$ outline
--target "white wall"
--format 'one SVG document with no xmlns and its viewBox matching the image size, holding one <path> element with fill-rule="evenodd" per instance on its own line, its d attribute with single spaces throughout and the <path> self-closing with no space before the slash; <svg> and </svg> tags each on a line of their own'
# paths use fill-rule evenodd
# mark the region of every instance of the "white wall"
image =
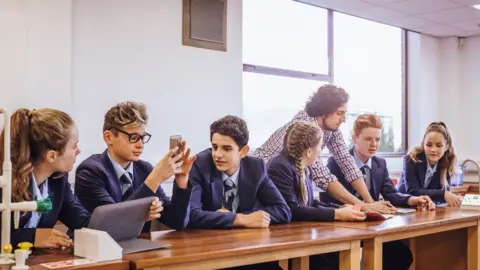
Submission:
<svg viewBox="0 0 480 270">
<path fill-rule="evenodd" d="M 0 4 L 0 90 L 2 98 L 0 106 L 5 107 L 12 111 L 20 107 L 36 108 L 43 107 L 54 107 L 71 113 L 72 106 L 71 69 L 72 65 L 71 61 L 72 45 L 71 41 L 72 1 L 68 0 L 46 0 L 42 1 L 32 0 L 2 0 Z"/>
<path fill-rule="evenodd" d="M 480 141 L 479 143 L 480 126 L 478 121 L 478 117 L 480 114 L 480 93 L 479 89 L 480 83 L 480 37 L 475 37 L 473 38 L 468 38 L 465 42 L 465 44 L 461 50 L 462 67 L 458 73 L 459 81 L 459 101 L 461 104 L 457 120 L 462 131 L 462 141 L 456 143 L 462 145 L 462 150 L 465 154 L 465 158 L 472 158 L 475 160 L 480 160 Z"/>
<path fill-rule="evenodd" d="M 150 119 L 148 131 L 154 136 L 145 149 L 143 158 L 155 163 L 168 151 L 168 137 L 173 134 L 182 134 L 195 154 L 209 146 L 209 124 L 225 114 L 242 115 L 242 45 L 241 1 L 228 1 L 227 42 L 228 52 L 222 52 L 183 46 L 181 37 L 182 13 L 182 0 L 2 0 L 0 5 L 0 92 L 2 99 L 0 106 L 8 108 L 12 111 L 20 107 L 34 108 L 45 107 L 54 107 L 70 113 L 76 121 L 80 131 L 80 146 L 82 150 L 78 163 L 91 154 L 102 152 L 105 147 L 102 137 L 103 114 L 118 101 L 133 100 L 146 103 L 149 108 Z"/>
<path fill-rule="evenodd" d="M 182 134 L 196 153 L 209 145 L 209 126 L 211 122 L 226 114 L 242 115 L 242 104 L 241 1 L 228 1 L 228 51 L 224 52 L 181 46 L 182 1 L 174 0 L 77 0 L 73 6 L 73 94 L 75 103 L 72 111 L 82 133 L 81 140 L 88 143 L 82 144 L 83 157 L 103 150 L 104 146 L 102 135 L 103 116 L 108 108 L 120 100 L 134 100 L 144 102 L 149 106 L 150 122 L 148 131 L 154 136 L 145 149 L 144 158 L 156 162 L 168 149 L 168 137 L 173 134 Z"/>
</svg>

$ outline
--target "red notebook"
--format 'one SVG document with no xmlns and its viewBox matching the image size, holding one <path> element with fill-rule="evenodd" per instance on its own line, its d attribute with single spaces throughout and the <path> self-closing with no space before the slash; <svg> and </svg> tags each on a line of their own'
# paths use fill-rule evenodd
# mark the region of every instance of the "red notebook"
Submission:
<svg viewBox="0 0 480 270">
<path fill-rule="evenodd" d="M 393 217 L 395 215 L 387 214 L 382 214 L 375 212 L 366 212 L 367 217 L 366 220 L 372 221 L 385 220 Z M 361 211 L 362 207 L 361 205 L 357 204 L 358 205 L 354 205 L 354 210 Z"/>
</svg>

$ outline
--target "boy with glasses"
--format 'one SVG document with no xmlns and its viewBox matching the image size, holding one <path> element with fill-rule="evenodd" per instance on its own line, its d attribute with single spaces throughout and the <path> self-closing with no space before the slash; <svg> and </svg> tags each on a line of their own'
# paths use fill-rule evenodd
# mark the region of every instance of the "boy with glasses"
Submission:
<svg viewBox="0 0 480 270">
<path fill-rule="evenodd" d="M 154 201 L 151 206 L 148 220 L 157 219 L 168 227 L 175 229 L 184 229 L 188 224 L 190 212 L 189 204 L 191 193 L 191 187 L 188 181 L 189 172 L 196 156 L 190 157 L 190 149 L 186 149 L 186 144 L 183 140 L 180 153 L 175 155 L 178 147 L 171 149 L 155 167 L 140 159 L 145 144 L 150 140 L 151 136 L 146 130 L 148 118 L 146 105 L 135 102 L 122 102 L 109 109 L 104 118 L 103 133 L 104 140 L 108 148 L 101 154 L 92 155 L 81 163 L 76 170 L 75 193 L 87 210 L 92 212 L 97 206 L 153 196 L 160 198 Z M 175 183 L 171 202 L 159 185 L 162 183 L 175 174 Z M 151 223 L 146 222 L 142 232 L 150 231 Z"/>
</svg>

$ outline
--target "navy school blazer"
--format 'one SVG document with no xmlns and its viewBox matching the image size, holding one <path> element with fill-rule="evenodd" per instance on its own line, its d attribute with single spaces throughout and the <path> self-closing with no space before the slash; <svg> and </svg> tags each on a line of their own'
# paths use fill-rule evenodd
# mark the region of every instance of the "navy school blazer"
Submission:
<svg viewBox="0 0 480 270">
<path fill-rule="evenodd" d="M 374 201 L 378 201 L 380 194 L 383 196 L 384 200 L 388 201 L 398 207 L 408 207 L 408 198 L 411 196 L 397 191 L 389 175 L 385 158 L 374 156 L 373 155 L 371 165 L 371 179 L 373 186 L 373 191 L 369 191 Z M 341 184 L 352 194 L 356 193 L 355 189 L 352 186 L 345 178 L 334 158 L 330 157 L 328 160 L 327 166 L 332 174 L 336 176 Z M 321 195 L 321 200 L 325 202 L 334 200 L 331 196 L 325 193 Z M 353 149 L 351 149 L 349 153 L 353 156 Z"/>
<path fill-rule="evenodd" d="M 96 154 L 91 156 L 82 162 L 78 167 L 76 171 L 75 188 L 75 193 L 88 211 L 92 212 L 97 207 L 103 205 L 117 203 L 122 201 L 122 197 L 121 184 L 106 150 L 101 154 Z M 187 189 L 182 189 L 174 185 L 171 202 L 160 185 L 155 193 L 148 187 L 144 183 L 144 182 L 153 169 L 153 166 L 147 162 L 140 160 L 134 162 L 133 167 L 134 175 L 133 184 L 135 191 L 127 200 L 131 200 L 154 196 L 159 197 L 163 204 L 163 210 L 159 219 L 160 222 L 173 229 L 183 229 L 188 225 L 190 207 L 189 202 L 191 194 L 191 189 L 190 184 Z M 146 222 L 142 232 L 146 232 L 150 231 L 151 222 Z"/>
<path fill-rule="evenodd" d="M 426 195 L 428 196 L 437 203 L 445 203 L 444 195 L 445 191 L 440 183 L 440 175 L 442 168 L 441 162 L 438 163 L 436 171 L 432 177 L 431 181 L 427 188 L 424 188 L 425 179 L 427 168 L 427 162 L 428 162 L 424 153 L 419 153 L 417 156 L 419 162 L 413 161 L 408 154 L 404 158 L 402 175 L 397 186 L 398 190 L 403 193 L 407 193 L 415 196 Z M 447 174 L 447 181 L 450 185 L 450 175 Z"/>
<path fill-rule="evenodd" d="M 73 193 L 70 185 L 68 181 L 68 174 L 57 177 L 48 177 L 48 189 L 49 197 L 52 202 L 52 209 L 50 212 L 42 214 L 38 224 L 37 228 L 52 228 L 56 225 L 57 221 L 61 221 L 63 223 L 71 230 L 80 229 L 83 227 L 87 226 L 91 215 L 84 207 Z M 29 242 L 33 244 L 35 240 L 35 236 L 36 228 L 28 228 L 24 228 L 25 224 L 31 219 L 31 212 L 27 212 L 20 215 L 19 229 L 14 229 L 13 218 L 13 214 L 12 212 L 11 235 L 11 242 L 13 249 L 17 248 L 18 243 L 23 242 Z M 36 184 L 34 181 L 30 181 L 29 185 L 31 190 L 31 185 Z"/>
<path fill-rule="evenodd" d="M 198 154 L 191 171 L 189 177 L 193 189 L 191 199 L 191 213 L 189 227 L 194 228 L 232 228 L 236 215 L 235 213 L 215 212 L 222 208 L 223 195 L 223 184 L 222 173 L 216 167 L 213 161 L 211 147 Z M 291 212 L 280 193 L 267 175 L 265 164 L 262 159 L 252 156 L 247 156 L 241 160 L 238 179 L 238 187 L 239 205 L 236 213 L 248 214 L 260 210 L 262 210 L 270 214 L 272 224 L 288 223 L 291 218 Z"/>
<path fill-rule="evenodd" d="M 299 186 L 299 179 L 294 160 L 282 152 L 271 159 L 268 164 L 268 175 L 276 186 L 291 209 L 292 215 L 292 221 L 334 221 L 335 213 L 335 208 L 326 205 L 314 199 L 312 181 L 311 175 L 312 175 L 311 167 L 308 167 L 309 173 L 306 177 L 305 182 L 307 186 L 308 196 L 308 205 L 304 206 L 300 206 L 300 199 L 297 195 Z"/>
</svg>

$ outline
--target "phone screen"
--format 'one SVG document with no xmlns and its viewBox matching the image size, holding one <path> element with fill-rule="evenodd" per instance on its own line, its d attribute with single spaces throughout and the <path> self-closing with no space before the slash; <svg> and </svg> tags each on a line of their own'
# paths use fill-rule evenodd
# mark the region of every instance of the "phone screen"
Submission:
<svg viewBox="0 0 480 270">
<path fill-rule="evenodd" d="M 169 149 L 171 149 L 177 146 L 180 148 L 175 152 L 175 155 L 179 154 L 181 151 L 180 147 L 181 149 L 182 136 L 180 135 L 172 135 L 170 138 L 170 145 Z"/>
</svg>

